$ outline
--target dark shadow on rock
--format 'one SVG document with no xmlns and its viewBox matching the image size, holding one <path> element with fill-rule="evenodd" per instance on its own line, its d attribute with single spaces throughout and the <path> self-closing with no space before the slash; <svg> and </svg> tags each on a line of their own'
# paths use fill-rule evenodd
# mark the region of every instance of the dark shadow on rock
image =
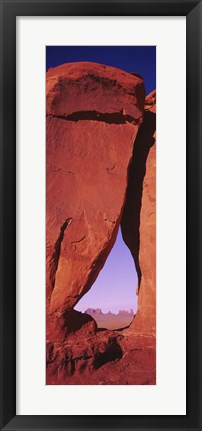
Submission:
<svg viewBox="0 0 202 431">
<path fill-rule="evenodd" d="M 93 363 L 94 368 L 97 369 L 109 362 L 111 362 L 115 360 L 120 359 L 122 358 L 123 354 L 122 350 L 115 337 L 114 339 L 110 339 L 108 344 L 104 352 L 100 353 L 99 353 L 96 355 L 94 360 Z"/>
<path fill-rule="evenodd" d="M 128 184 L 126 194 L 126 199 L 123 211 L 121 223 L 121 228 L 123 239 L 130 250 L 133 257 L 138 277 L 138 283 L 140 287 L 141 275 L 141 270 L 139 262 L 140 235 L 139 231 L 140 225 L 140 216 L 142 196 L 143 182 L 146 171 L 146 163 L 150 148 L 153 146 L 154 142 L 153 136 L 156 129 L 156 114 L 149 111 L 146 111 L 144 115 L 144 121 L 138 132 L 134 146 L 133 155 L 129 171 Z"/>
<path fill-rule="evenodd" d="M 65 329 L 67 334 L 68 333 L 77 332 L 88 324 L 91 323 L 91 328 L 89 329 L 96 329 L 97 325 L 94 319 L 89 315 L 72 309 L 72 310 L 64 312 L 62 318 L 63 316 L 63 330 Z"/>
<path fill-rule="evenodd" d="M 122 110 L 118 112 L 108 113 L 101 113 L 94 110 L 90 111 L 80 111 L 74 112 L 70 114 L 64 115 L 49 114 L 46 116 L 53 118 L 57 118 L 63 120 L 76 122 L 81 121 L 86 121 L 91 120 L 100 122 L 104 122 L 108 124 L 124 124 L 129 123 L 138 124 L 139 122 L 139 117 L 135 118 L 128 114 L 124 114 Z"/>
</svg>

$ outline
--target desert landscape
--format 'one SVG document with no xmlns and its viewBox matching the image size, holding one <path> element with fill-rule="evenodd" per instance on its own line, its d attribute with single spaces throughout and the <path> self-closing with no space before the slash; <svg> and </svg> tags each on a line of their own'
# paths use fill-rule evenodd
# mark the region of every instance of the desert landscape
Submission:
<svg viewBox="0 0 202 431">
<path fill-rule="evenodd" d="M 47 161 L 46 172 L 46 347 L 46 383 L 50 385 L 93 384 L 156 385 L 156 90 L 146 96 L 143 76 L 138 73 L 129 73 L 115 67 L 91 62 L 72 62 L 49 69 L 46 76 L 46 157 Z M 90 289 L 104 265 L 116 239 L 119 226 L 124 241 L 132 255 L 138 276 L 138 309 L 136 314 L 124 310 L 117 315 L 89 309 L 82 313 L 73 309 L 79 301 Z"/>
<path fill-rule="evenodd" d="M 117 314 L 110 311 L 106 313 L 102 312 L 102 310 L 100 309 L 95 309 L 89 308 L 84 312 L 87 314 L 91 316 L 96 322 L 98 328 L 107 329 L 122 329 L 128 327 L 132 321 L 134 317 L 134 313 L 133 310 L 127 311 L 129 310 L 120 310 Z"/>
</svg>

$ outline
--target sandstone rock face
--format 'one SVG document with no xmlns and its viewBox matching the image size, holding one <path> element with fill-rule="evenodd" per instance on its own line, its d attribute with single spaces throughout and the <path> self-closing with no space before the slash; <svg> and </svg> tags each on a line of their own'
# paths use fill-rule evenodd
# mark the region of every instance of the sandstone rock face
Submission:
<svg viewBox="0 0 202 431">
<path fill-rule="evenodd" d="M 122 226 L 123 238 L 130 249 L 135 262 L 139 278 L 139 291 L 138 310 L 130 329 L 130 331 L 138 332 L 142 334 L 147 333 L 155 336 L 156 330 L 156 91 L 154 91 L 146 97 L 144 121 L 137 137 L 134 152 L 127 192 L 127 197 L 122 219 Z"/>
<path fill-rule="evenodd" d="M 46 336 L 47 340 L 56 340 L 57 343 L 64 343 L 69 336 L 73 333 L 77 333 L 77 337 L 82 337 L 87 334 L 89 336 L 96 331 L 97 327 L 96 321 L 91 317 L 93 316 L 83 313 L 79 312 L 75 310 L 71 310 L 63 313 L 64 314 L 58 313 L 54 313 L 51 319 L 48 319 L 47 324 Z"/>
<path fill-rule="evenodd" d="M 146 165 L 146 171 L 143 183 L 142 203 L 140 217 L 140 253 L 139 258 L 141 270 L 141 280 L 139 294 L 137 320 L 133 322 L 139 330 L 150 332 L 155 336 L 156 334 L 156 129 L 153 134 L 153 143 L 148 154 Z M 150 101 L 150 105 L 145 114 L 146 117 L 150 115 L 152 121 L 156 122 L 156 104 L 154 91 L 150 97 L 147 97 L 146 102 Z"/>
<path fill-rule="evenodd" d="M 155 346 L 154 339 L 150 337 L 143 337 L 132 335 L 125 335 L 120 331 L 114 331 L 107 330 L 94 333 L 83 332 L 81 337 L 79 332 L 70 334 L 63 344 L 51 342 L 47 343 L 47 373 L 46 384 L 69 385 L 75 384 L 96 385 L 154 385 L 156 381 L 155 358 Z"/>
<path fill-rule="evenodd" d="M 106 115 L 108 121 L 113 123 L 116 120 L 119 124 L 125 121 L 139 120 L 144 109 L 144 101 L 145 95 L 144 91 L 143 80 L 140 75 L 133 75 L 116 68 L 90 62 L 76 63 L 70 63 L 51 69 L 47 73 L 47 103 L 46 110 L 47 114 L 67 117 L 71 115 L 70 119 L 82 116 L 87 119 L 90 114 L 96 119 L 102 121 L 102 116 Z"/>
<path fill-rule="evenodd" d="M 54 68 L 47 72 L 47 177 L 46 205 L 47 271 L 46 277 L 47 283 L 47 315 L 52 318 L 63 319 L 63 314 L 71 310 L 78 301 L 91 287 L 103 265 L 115 241 L 123 209 L 127 184 L 128 170 L 132 156 L 134 143 L 142 118 L 145 97 L 143 79 L 117 69 L 92 63 L 72 63 Z"/>
</svg>

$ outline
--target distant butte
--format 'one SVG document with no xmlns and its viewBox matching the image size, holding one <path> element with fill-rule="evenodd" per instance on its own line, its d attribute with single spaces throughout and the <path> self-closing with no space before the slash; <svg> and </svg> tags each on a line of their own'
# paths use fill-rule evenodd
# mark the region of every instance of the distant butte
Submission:
<svg viewBox="0 0 202 431">
<path fill-rule="evenodd" d="M 97 316 L 101 315 L 106 316 L 133 316 L 135 315 L 132 309 L 130 311 L 128 310 L 119 310 L 119 312 L 117 313 L 113 313 L 109 310 L 107 313 L 101 312 L 103 311 L 99 308 L 94 309 L 92 308 L 87 308 L 89 309 L 85 310 L 85 313 L 92 316 Z"/>
</svg>

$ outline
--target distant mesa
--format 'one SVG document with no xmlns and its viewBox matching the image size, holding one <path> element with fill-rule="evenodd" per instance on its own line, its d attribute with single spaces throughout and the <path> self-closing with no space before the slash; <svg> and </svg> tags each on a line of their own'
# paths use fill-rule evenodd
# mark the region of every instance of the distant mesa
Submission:
<svg viewBox="0 0 202 431">
<path fill-rule="evenodd" d="M 86 314 L 93 315 L 102 315 L 105 314 L 101 312 L 103 311 L 99 308 L 94 309 L 92 308 L 88 308 L 85 312 Z"/>
<path fill-rule="evenodd" d="M 132 309 L 128 310 L 119 310 L 119 312 L 117 313 L 113 313 L 110 311 L 104 314 L 100 308 L 92 309 L 94 308 L 87 308 L 89 309 L 85 310 L 85 313 L 94 317 L 99 316 L 101 315 L 106 317 L 109 316 L 117 316 L 115 317 L 121 316 L 125 316 L 129 317 L 129 316 L 133 317 L 134 315 L 134 313 Z"/>
<path fill-rule="evenodd" d="M 128 316 L 129 315 L 134 316 L 134 313 L 132 309 L 129 310 L 131 311 L 125 310 L 119 310 L 119 313 L 117 314 L 124 316 Z"/>
<path fill-rule="evenodd" d="M 116 314 L 111 311 L 106 312 L 108 313 L 103 313 L 101 309 L 99 308 L 94 309 L 92 308 L 88 308 L 85 312 L 85 313 L 89 318 L 93 318 L 96 323 L 98 328 L 103 328 L 113 330 L 124 328 L 129 326 L 133 320 L 134 316 L 134 313 L 132 309 L 130 310 L 121 310 Z"/>
</svg>

